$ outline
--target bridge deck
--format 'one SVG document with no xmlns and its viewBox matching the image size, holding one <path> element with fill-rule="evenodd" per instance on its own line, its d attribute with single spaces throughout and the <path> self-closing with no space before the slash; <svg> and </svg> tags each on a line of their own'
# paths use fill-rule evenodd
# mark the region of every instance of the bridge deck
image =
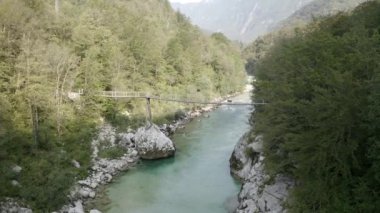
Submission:
<svg viewBox="0 0 380 213">
<path fill-rule="evenodd" d="M 163 96 L 151 95 L 149 93 L 135 92 L 113 91 L 103 91 L 99 96 L 103 97 L 112 98 L 136 98 L 149 99 L 162 101 L 175 102 L 190 104 L 220 105 L 262 105 L 267 104 L 263 102 L 261 103 L 257 103 L 237 102 L 229 102 L 223 101 L 219 102 L 203 100 L 193 100 L 189 98 L 183 98 L 176 95 L 167 96 Z"/>
</svg>

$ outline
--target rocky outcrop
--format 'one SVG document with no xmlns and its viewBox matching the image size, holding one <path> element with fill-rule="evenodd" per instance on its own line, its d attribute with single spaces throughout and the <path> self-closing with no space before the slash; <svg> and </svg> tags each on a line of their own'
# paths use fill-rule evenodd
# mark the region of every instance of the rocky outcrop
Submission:
<svg viewBox="0 0 380 213">
<path fill-rule="evenodd" d="M 134 134 L 130 132 L 126 133 L 120 133 L 118 136 L 119 140 L 118 145 L 119 145 L 125 148 L 134 148 Z"/>
<path fill-rule="evenodd" d="M 160 130 L 156 125 L 152 124 L 145 127 L 142 127 L 138 129 L 134 137 L 136 145 L 137 150 L 139 154 L 142 159 L 155 159 L 166 158 L 174 155 L 176 150 L 173 142 L 163 133 Z"/>
<path fill-rule="evenodd" d="M 28 208 L 22 207 L 25 205 L 22 205 L 18 202 L 13 199 L 9 198 L 6 198 L 4 201 L 0 202 L 0 213 L 32 213 L 32 210 Z"/>
<path fill-rule="evenodd" d="M 249 142 L 250 138 L 248 132 L 238 142 L 230 159 L 231 174 L 243 181 L 243 185 L 238 196 L 239 205 L 235 212 L 241 213 L 271 212 L 276 213 L 287 212 L 283 205 L 285 202 L 288 194 L 288 190 L 294 186 L 294 181 L 288 177 L 280 174 L 272 178 L 264 172 L 264 158 L 263 153 L 262 137 L 260 136 L 255 137 L 252 143 Z"/>
<path fill-rule="evenodd" d="M 70 199 L 71 203 L 62 207 L 58 212 L 61 213 L 80 213 L 84 212 L 83 206 L 87 200 L 95 198 L 97 194 L 97 190 L 100 185 L 104 185 L 110 183 L 113 179 L 113 177 L 135 165 L 139 161 L 139 156 L 135 146 L 133 133 L 129 132 L 116 134 L 116 129 L 109 125 L 104 125 L 100 130 L 97 138 L 92 141 L 92 166 L 89 172 L 89 176 L 85 179 L 77 181 L 76 185 L 73 186 L 68 196 Z M 102 149 L 112 147 L 120 147 L 127 151 L 124 155 L 116 159 L 108 159 L 99 157 L 99 151 Z M 73 166 L 77 167 L 74 162 L 72 161 Z"/>
<path fill-rule="evenodd" d="M 241 180 L 246 180 L 250 178 L 252 166 L 260 159 L 262 151 L 263 151 L 262 138 L 261 136 L 256 137 L 253 143 L 249 143 L 250 141 L 250 133 L 245 133 L 240 139 L 238 143 L 235 147 L 232 155 L 230 159 L 230 166 L 231 170 L 230 171 L 233 176 Z"/>
</svg>

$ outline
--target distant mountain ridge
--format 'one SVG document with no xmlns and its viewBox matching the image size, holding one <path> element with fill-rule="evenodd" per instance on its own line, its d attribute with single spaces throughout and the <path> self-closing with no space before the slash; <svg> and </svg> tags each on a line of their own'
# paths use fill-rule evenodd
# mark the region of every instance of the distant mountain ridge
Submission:
<svg viewBox="0 0 380 213">
<path fill-rule="evenodd" d="M 231 39 L 246 42 L 252 41 L 259 36 L 269 32 L 281 21 L 285 19 L 302 7 L 311 2 L 313 0 L 282 0 L 280 4 L 277 0 L 237 0 L 233 1 L 229 0 L 207 0 L 197 3 L 187 3 L 189 4 L 172 3 L 172 7 L 180 11 L 191 19 L 193 23 L 204 29 L 216 32 L 222 32 Z"/>
<path fill-rule="evenodd" d="M 301 30 L 303 29 L 316 18 L 316 19 L 327 16 L 333 15 L 339 12 L 348 12 L 352 10 L 356 7 L 369 0 L 314 0 L 297 11 L 290 16 L 286 19 L 280 22 L 275 26 L 266 34 L 257 38 L 254 42 L 250 43 L 243 51 L 243 57 L 247 60 L 246 69 L 248 73 L 254 73 L 256 68 L 256 64 L 261 60 L 276 42 L 276 40 L 287 37 L 294 37 L 295 27 Z"/>
<path fill-rule="evenodd" d="M 326 16 L 333 15 L 339 12 L 351 10 L 360 4 L 369 0 L 315 0 L 301 8 L 289 17 L 278 24 L 274 29 L 288 28 L 292 28 L 296 27 L 303 26 L 310 22 L 315 18 L 323 17 Z"/>
</svg>

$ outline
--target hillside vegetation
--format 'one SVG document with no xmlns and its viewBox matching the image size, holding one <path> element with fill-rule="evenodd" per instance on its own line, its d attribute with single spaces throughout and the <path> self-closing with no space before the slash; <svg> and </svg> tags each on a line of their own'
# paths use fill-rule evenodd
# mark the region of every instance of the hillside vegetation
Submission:
<svg viewBox="0 0 380 213">
<path fill-rule="evenodd" d="M 38 212 L 46 212 L 55 210 L 68 200 L 66 196 L 73 181 L 86 175 L 90 162 L 90 142 L 102 117 L 110 122 L 128 127 L 136 126 L 145 109 L 143 103 L 131 100 L 122 102 L 103 99 L 95 95 L 98 91 L 109 90 L 127 90 L 166 94 L 191 95 L 195 97 L 212 98 L 241 90 L 244 82 L 245 72 L 238 50 L 221 34 L 215 34 L 207 38 L 182 15 L 173 11 L 166 0 L 98 0 L 94 1 L 82 0 L 63 0 L 56 14 L 53 1 L 37 0 L 1 0 L 0 5 L 0 187 L 0 199 L 7 197 L 14 197 L 25 202 Z M 172 113 L 180 106 L 171 104 L 153 104 L 153 113 L 156 118 Z M 84 90 L 84 96 L 75 101 L 68 99 L 67 92 Z M 82 164 L 80 169 L 75 168 L 72 164 L 72 159 Z M 23 168 L 20 173 L 11 170 L 16 164 Z"/>
<path fill-rule="evenodd" d="M 377 212 L 380 207 L 380 71 L 380 3 L 376 1 L 362 4 L 351 13 L 336 15 L 309 26 L 304 32 L 296 32 L 294 37 L 283 39 L 276 44 L 257 65 L 254 100 L 265 100 L 269 104 L 257 107 L 252 119 L 255 134 L 263 135 L 267 169 L 271 174 L 284 173 L 293 176 L 297 183 L 291 194 L 288 204 L 289 212 Z"/>
<path fill-rule="evenodd" d="M 320 20 L 327 16 L 331 16 L 336 14 L 340 12 L 347 12 L 353 9 L 361 3 L 362 3 L 368 0 L 313 0 L 296 11 L 289 17 L 276 24 L 269 29 L 270 33 L 259 37 L 244 49 L 243 56 L 248 62 L 246 66 L 248 72 L 253 74 L 255 71 L 255 66 L 258 61 L 263 57 L 277 40 L 286 37 L 290 37 L 294 36 L 295 31 L 307 31 L 307 25 L 312 24 L 316 24 Z"/>
</svg>

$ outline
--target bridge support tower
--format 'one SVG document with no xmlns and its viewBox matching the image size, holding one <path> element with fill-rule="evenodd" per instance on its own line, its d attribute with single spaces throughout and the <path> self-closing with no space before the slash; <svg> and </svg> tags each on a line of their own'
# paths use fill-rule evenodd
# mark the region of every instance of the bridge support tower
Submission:
<svg viewBox="0 0 380 213">
<path fill-rule="evenodd" d="M 147 106 L 147 121 L 149 126 L 153 125 L 152 124 L 152 118 L 151 109 L 150 102 L 151 98 L 148 96 L 147 98 L 146 96 Z"/>
</svg>

